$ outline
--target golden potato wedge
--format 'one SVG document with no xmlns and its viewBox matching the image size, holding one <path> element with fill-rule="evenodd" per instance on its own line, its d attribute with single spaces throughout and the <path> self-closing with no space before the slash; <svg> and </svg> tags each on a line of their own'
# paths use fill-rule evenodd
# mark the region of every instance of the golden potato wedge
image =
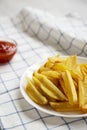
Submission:
<svg viewBox="0 0 87 130">
<path fill-rule="evenodd" d="M 38 72 L 39 73 L 40 73 L 44 71 L 49 71 L 51 69 L 44 66 L 42 66 L 37 70 Z"/>
<path fill-rule="evenodd" d="M 79 105 L 78 104 L 72 105 L 69 104 L 69 102 L 49 102 L 50 106 L 55 110 L 59 112 L 70 112 L 74 111 L 72 112 L 79 111 L 80 111 Z"/>
<path fill-rule="evenodd" d="M 44 67 L 49 68 L 53 68 L 51 67 L 55 64 L 53 62 L 47 61 L 44 65 Z"/>
<path fill-rule="evenodd" d="M 78 84 L 79 86 L 79 105 L 82 109 L 82 111 L 87 111 L 87 83 L 86 83 L 82 81 L 80 79 Z"/>
<path fill-rule="evenodd" d="M 64 82 L 66 90 L 66 93 L 69 100 L 69 103 L 72 105 L 77 104 L 78 101 L 76 89 L 72 78 L 70 73 L 67 69 L 63 75 L 62 73 L 62 75 Z"/>
<path fill-rule="evenodd" d="M 84 77 L 84 83 L 87 84 L 87 73 Z"/>
<path fill-rule="evenodd" d="M 59 82 L 60 84 L 62 89 L 66 96 L 67 98 L 67 92 L 64 81 L 62 77 L 59 78 Z"/>
<path fill-rule="evenodd" d="M 77 56 L 76 55 L 72 55 L 72 56 L 67 57 L 65 63 L 65 65 L 69 67 L 69 68 L 76 69 L 77 63 Z"/>
<path fill-rule="evenodd" d="M 45 96 L 43 96 L 38 90 L 36 86 L 35 88 L 35 86 L 32 81 L 33 80 L 30 80 L 27 76 L 28 85 L 27 83 L 26 91 L 28 95 L 29 95 L 32 100 L 41 105 L 45 105 L 49 102 L 48 101 Z"/>
<path fill-rule="evenodd" d="M 50 70 L 48 71 L 42 71 L 41 74 L 45 75 L 45 76 L 53 78 L 57 78 L 57 80 L 60 76 L 60 72 L 59 74 L 57 71 Z"/>
<path fill-rule="evenodd" d="M 48 60 L 49 62 L 54 63 L 64 63 L 65 62 L 65 58 L 60 57 L 60 55 L 57 55 L 53 57 L 49 57 Z"/>
<path fill-rule="evenodd" d="M 56 87 L 60 88 L 58 79 L 46 76 Z"/>
<path fill-rule="evenodd" d="M 86 104 L 81 107 L 81 111 L 85 113 L 87 112 L 87 104 Z"/>
</svg>

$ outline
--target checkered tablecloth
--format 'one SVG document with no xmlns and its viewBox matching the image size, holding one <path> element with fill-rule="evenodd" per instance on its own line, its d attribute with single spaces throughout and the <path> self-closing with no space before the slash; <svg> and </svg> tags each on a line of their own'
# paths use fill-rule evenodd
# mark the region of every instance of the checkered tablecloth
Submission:
<svg viewBox="0 0 87 130">
<path fill-rule="evenodd" d="M 25 70 L 32 65 L 41 61 L 42 60 L 44 60 L 49 57 L 57 54 L 66 55 L 70 55 L 75 54 L 86 57 L 87 55 L 87 23 L 79 16 L 70 14 L 64 17 L 60 18 L 56 16 L 53 16 L 46 12 L 31 8 L 24 8 L 16 15 L 12 17 L 4 17 L 0 18 L 0 37 L 8 37 L 16 40 L 17 44 L 17 52 L 13 59 L 9 63 L 5 64 L 4 65 L 0 64 L 0 125 L 3 130 L 62 130 L 86 130 L 87 128 L 87 119 L 86 117 L 78 118 L 72 118 L 58 117 L 44 113 L 38 110 L 26 102 L 22 95 L 20 91 L 20 85 L 19 87 L 20 78 Z"/>
</svg>

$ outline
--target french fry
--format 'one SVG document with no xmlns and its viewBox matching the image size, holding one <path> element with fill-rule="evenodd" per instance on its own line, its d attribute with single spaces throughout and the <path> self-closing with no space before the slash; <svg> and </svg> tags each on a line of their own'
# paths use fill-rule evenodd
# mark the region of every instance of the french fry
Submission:
<svg viewBox="0 0 87 130">
<path fill-rule="evenodd" d="M 51 67 L 55 64 L 54 63 L 49 61 L 45 63 L 44 66 L 44 67 L 49 68 L 53 68 Z"/>
<path fill-rule="evenodd" d="M 60 76 L 60 72 L 59 74 L 58 72 L 51 70 L 47 71 L 42 71 L 41 74 L 45 75 L 45 76 L 53 78 L 57 78 L 57 80 Z"/>
<path fill-rule="evenodd" d="M 56 55 L 56 56 L 48 58 L 48 61 L 52 63 L 60 63 L 63 62 L 61 63 L 65 62 L 65 59 L 60 57 L 60 55 Z"/>
<path fill-rule="evenodd" d="M 83 76 L 87 75 L 87 64 L 82 64 L 84 65 L 80 65 L 82 74 L 83 74 Z"/>
<path fill-rule="evenodd" d="M 61 63 L 55 63 L 53 67 L 51 68 L 54 70 L 60 72 L 62 72 L 66 70 L 69 70 L 69 66 L 68 68 L 65 64 Z"/>
<path fill-rule="evenodd" d="M 85 104 L 84 95 L 85 91 L 83 83 L 80 79 L 78 82 L 79 88 L 79 106 L 81 107 Z"/>
<path fill-rule="evenodd" d="M 38 73 L 40 73 L 44 71 L 49 71 L 50 69 L 44 66 L 42 66 L 38 69 Z"/>
<path fill-rule="evenodd" d="M 71 112 L 80 111 L 81 110 L 78 105 L 79 104 L 71 105 L 70 106 L 69 102 L 49 102 L 50 106 L 55 110 L 61 112 Z"/>
<path fill-rule="evenodd" d="M 62 89 L 66 96 L 67 96 L 67 91 L 65 86 L 64 81 L 62 77 L 60 77 L 59 80 L 60 86 L 61 84 Z"/>
<path fill-rule="evenodd" d="M 58 79 L 57 79 L 47 76 L 47 77 L 56 87 L 60 88 Z"/>
<path fill-rule="evenodd" d="M 76 90 L 78 90 L 78 80 L 77 82 L 74 78 L 73 81 L 73 82 L 75 86 Z"/>
<path fill-rule="evenodd" d="M 69 71 L 67 69 L 64 74 L 62 76 L 65 84 L 66 92 L 67 96 L 69 100 L 69 103 L 72 105 L 76 104 L 78 101 L 77 94 L 75 86 L 73 82 L 73 80 Z"/>
<path fill-rule="evenodd" d="M 28 78 L 27 77 L 28 84 L 26 88 L 27 95 L 28 94 L 31 98 L 32 100 L 41 105 L 45 105 L 49 102 L 48 101 L 45 96 L 42 95 L 34 85 L 32 81 L 33 80 L 31 80 Z"/>
<path fill-rule="evenodd" d="M 80 80 L 79 81 L 78 85 L 79 83 L 79 105 L 83 112 L 84 111 L 85 112 L 86 111 L 87 113 L 87 82 L 86 84 L 87 80 L 86 82 L 84 82 Z"/>
<path fill-rule="evenodd" d="M 77 59 L 76 55 L 72 55 L 74 56 L 70 56 L 66 58 L 65 65 L 69 67 L 69 68 L 76 69 L 77 63 Z"/>
<path fill-rule="evenodd" d="M 81 71 L 80 65 L 77 65 L 75 69 L 73 70 L 77 72 L 79 76 L 77 77 L 82 80 L 83 80 L 83 75 Z"/>
<path fill-rule="evenodd" d="M 84 104 L 81 109 L 83 111 L 81 112 L 87 113 L 87 104 Z"/>
<path fill-rule="evenodd" d="M 84 77 L 84 83 L 87 84 L 87 73 Z"/>
<path fill-rule="evenodd" d="M 58 60 L 60 56 L 61 55 L 55 55 L 57 56 L 50 57 L 49 56 L 48 61 L 53 62 L 53 63 L 57 61 L 58 61 Z"/>
</svg>

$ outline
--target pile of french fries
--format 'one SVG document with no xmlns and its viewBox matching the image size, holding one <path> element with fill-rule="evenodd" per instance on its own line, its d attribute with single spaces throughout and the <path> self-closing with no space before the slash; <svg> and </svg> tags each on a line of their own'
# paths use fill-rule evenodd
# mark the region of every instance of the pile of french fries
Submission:
<svg viewBox="0 0 87 130">
<path fill-rule="evenodd" d="M 30 98 L 35 102 L 40 105 L 49 105 L 50 107 L 56 111 L 61 112 L 71 112 L 73 111 L 87 112 L 87 63 L 78 63 L 78 59 L 76 55 L 74 55 L 63 58 L 61 56 L 57 55 L 56 56 L 48 58 L 48 59 L 44 65 L 43 65 L 37 70 L 32 74 L 32 79 L 31 79 L 28 77 L 26 77 L 28 83 L 26 87 L 26 91 Z"/>
</svg>

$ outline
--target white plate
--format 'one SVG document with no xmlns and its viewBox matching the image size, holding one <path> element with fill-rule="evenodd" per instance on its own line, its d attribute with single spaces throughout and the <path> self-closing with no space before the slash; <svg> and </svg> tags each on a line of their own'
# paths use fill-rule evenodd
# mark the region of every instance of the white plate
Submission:
<svg viewBox="0 0 87 130">
<path fill-rule="evenodd" d="M 32 66 L 27 69 L 22 76 L 20 82 L 20 89 L 23 96 L 28 103 L 35 107 L 39 110 L 48 114 L 51 114 L 56 116 L 67 117 L 81 117 L 85 116 L 83 117 L 87 116 L 87 114 L 84 114 L 80 112 L 57 112 L 52 109 L 48 106 L 41 106 L 37 104 L 33 101 L 32 100 L 27 94 L 25 90 L 26 84 L 27 86 L 26 76 L 29 76 L 31 78 L 32 77 L 32 73 L 40 67 L 44 62 L 40 62 L 42 63 L 32 65 Z M 82 57 L 78 57 L 78 61 L 79 63 L 83 63 L 87 62 L 87 58 Z"/>
</svg>

